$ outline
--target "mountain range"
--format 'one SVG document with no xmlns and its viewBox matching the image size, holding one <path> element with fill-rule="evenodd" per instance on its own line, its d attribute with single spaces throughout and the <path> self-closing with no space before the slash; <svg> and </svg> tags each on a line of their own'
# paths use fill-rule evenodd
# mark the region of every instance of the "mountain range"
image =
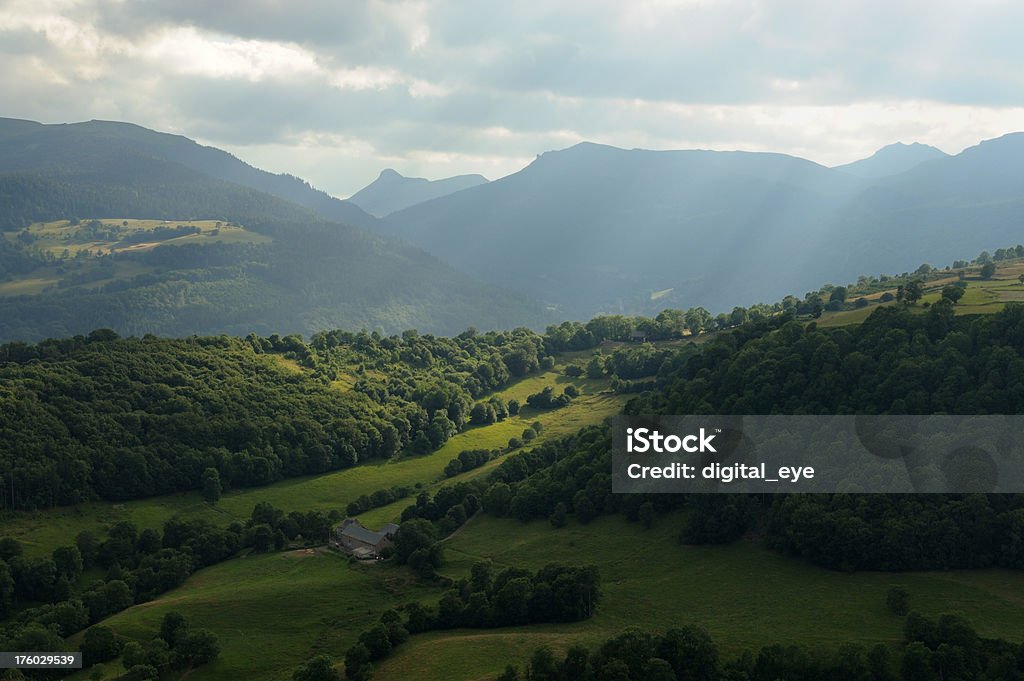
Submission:
<svg viewBox="0 0 1024 681">
<path fill-rule="evenodd" d="M 378 224 L 387 232 L 419 245 L 472 275 L 523 292 L 575 319 L 604 312 L 652 313 L 667 307 L 705 306 L 715 312 L 816 289 L 825 282 L 843 283 L 864 275 L 915 269 L 923 258 L 936 265 L 1021 241 L 1020 226 L 1024 221 L 1024 133 L 991 140 L 952 156 L 911 145 L 894 146 L 850 168 L 829 168 L 807 160 L 775 153 L 629 150 L 588 143 L 540 155 L 532 164 L 512 175 L 393 213 Z M 876 177 L 885 165 L 896 173 Z"/>
<path fill-rule="evenodd" d="M 867 159 L 833 168 L 785 154 L 733 151 L 651 151 L 585 143 L 543 154 L 522 170 L 494 181 L 471 175 L 433 182 L 387 170 L 349 201 L 336 199 L 297 178 L 263 172 L 223 151 L 133 125 L 98 121 L 57 126 L 0 118 L 0 339 L 38 339 L 108 326 L 129 333 L 310 333 L 333 327 L 454 333 L 468 327 L 539 326 L 566 318 L 585 319 L 600 313 L 652 314 L 665 308 L 703 306 L 716 312 L 855 280 L 859 275 L 910 271 L 924 260 L 935 266 L 1020 242 L 1024 213 L 1024 133 L 1009 134 L 950 155 L 924 145 L 889 145 Z M 225 243 L 222 237 L 174 241 L 137 253 L 102 243 L 99 260 L 63 259 L 55 245 L 45 254 L 31 242 L 40 235 L 24 227 L 74 218 L 191 220 L 207 218 L 244 226 L 241 242 Z"/>
</svg>

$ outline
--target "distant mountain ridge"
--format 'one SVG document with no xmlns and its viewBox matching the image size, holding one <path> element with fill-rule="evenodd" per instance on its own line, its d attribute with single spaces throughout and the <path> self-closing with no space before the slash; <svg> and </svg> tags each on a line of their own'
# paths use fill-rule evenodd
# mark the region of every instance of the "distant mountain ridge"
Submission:
<svg viewBox="0 0 1024 681">
<path fill-rule="evenodd" d="M 518 173 L 393 213 L 379 224 L 389 232 L 418 244 L 466 272 L 539 299 L 571 318 L 586 318 L 601 312 L 651 313 L 667 307 L 703 306 L 719 311 L 808 291 L 827 281 L 843 283 L 863 274 L 914 270 L 922 258 L 937 265 L 983 250 L 1021 242 L 1019 230 L 1024 218 L 1024 134 L 1016 133 L 982 143 L 953 156 L 940 155 L 896 174 L 880 178 L 865 177 L 782 154 L 744 152 L 628 150 L 588 143 L 544 154 Z M 934 156 L 937 150 L 910 148 L 910 153 Z"/>
<path fill-rule="evenodd" d="M 945 157 L 949 155 L 934 147 L 916 142 L 911 144 L 896 143 L 888 145 L 877 151 L 870 157 L 846 164 L 833 167 L 838 170 L 863 178 L 880 178 L 895 175 L 909 170 L 925 162 Z"/>
<path fill-rule="evenodd" d="M 465 189 L 487 183 L 487 178 L 478 174 L 461 175 L 438 180 L 428 180 L 424 178 L 406 177 L 391 168 L 382 171 L 376 180 L 349 198 L 348 201 L 360 207 L 368 213 L 377 217 L 382 217 L 411 206 Z"/>
<path fill-rule="evenodd" d="M 253 167 L 225 151 L 212 147 L 203 146 L 183 136 L 154 131 L 131 123 L 94 120 L 86 122 L 65 124 L 45 124 L 17 119 L 0 118 L 0 172 L 44 170 L 84 171 L 97 155 L 104 157 L 120 153 L 147 156 L 179 164 L 204 175 L 261 191 L 312 210 L 325 219 L 344 223 L 363 228 L 374 227 L 376 220 L 354 204 L 333 197 L 296 177 L 284 174 L 277 175 Z"/>
</svg>

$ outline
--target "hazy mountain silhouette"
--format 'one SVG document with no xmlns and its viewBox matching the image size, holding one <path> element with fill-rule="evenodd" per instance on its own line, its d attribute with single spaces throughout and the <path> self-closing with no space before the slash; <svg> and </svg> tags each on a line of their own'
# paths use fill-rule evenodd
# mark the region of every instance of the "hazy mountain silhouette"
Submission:
<svg viewBox="0 0 1024 681">
<path fill-rule="evenodd" d="M 419 244 L 469 273 L 525 292 L 559 308 L 567 316 L 584 317 L 603 311 L 651 312 L 665 307 L 702 305 L 715 311 L 802 293 L 829 281 L 842 283 L 863 274 L 908 271 L 927 259 L 936 265 L 1023 240 L 1018 230 L 1024 222 L 1024 136 L 1017 134 L 986 142 L 954 156 L 942 156 L 886 178 L 865 178 L 782 154 L 734 152 L 626 150 L 586 143 L 542 155 L 519 173 L 394 213 L 381 222 L 387 230 Z"/>
<path fill-rule="evenodd" d="M 407 207 L 488 182 L 487 178 L 478 174 L 461 175 L 433 181 L 422 178 L 406 177 L 391 169 L 384 169 L 376 180 L 352 196 L 348 200 L 372 215 L 382 217 Z"/>
<path fill-rule="evenodd" d="M 880 178 L 898 174 L 914 168 L 924 162 L 947 157 L 946 153 L 934 147 L 918 143 L 907 144 L 899 143 L 894 143 L 878 150 L 870 157 L 833 168 L 863 178 Z"/>
</svg>

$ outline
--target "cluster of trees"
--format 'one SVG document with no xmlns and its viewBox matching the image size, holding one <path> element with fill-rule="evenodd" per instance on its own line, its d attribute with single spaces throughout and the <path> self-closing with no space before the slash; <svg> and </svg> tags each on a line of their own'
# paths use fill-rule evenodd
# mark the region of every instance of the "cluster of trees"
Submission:
<svg viewBox="0 0 1024 681">
<path fill-rule="evenodd" d="M 267 502 L 258 502 L 244 525 L 240 528 L 233 524 L 232 528 L 241 531 L 244 546 L 252 547 L 254 552 L 267 552 L 273 550 L 280 550 L 293 543 L 299 543 L 303 545 L 321 545 L 328 542 L 333 525 L 341 519 L 341 514 L 336 511 L 325 513 L 321 511 L 294 512 L 286 513 Z"/>
<path fill-rule="evenodd" d="M 88 532 L 79 533 L 74 545 L 56 548 L 50 557 L 25 558 L 17 540 L 7 538 L 0 542 L 0 605 L 8 618 L 0 632 L 0 644 L 11 650 L 63 650 L 63 638 L 134 604 L 147 601 L 181 584 L 193 571 L 223 560 L 236 553 L 247 541 L 240 526 L 221 529 L 199 520 L 169 520 L 161 533 L 150 528 L 139 532 L 132 523 L 122 521 L 113 526 L 103 542 Z M 83 572 L 93 567 L 105 570 L 104 578 L 79 587 Z"/>
<path fill-rule="evenodd" d="M 407 627 L 412 632 L 465 627 L 486 628 L 521 625 L 533 623 L 581 621 L 592 616 L 601 598 L 599 571 L 595 566 L 569 566 L 550 564 L 533 573 L 519 568 L 508 568 L 495 572 L 491 563 L 479 562 L 472 566 L 470 577 L 459 581 L 443 595 L 436 609 L 406 607 L 409 613 Z"/>
<path fill-rule="evenodd" d="M 172 611 L 164 614 L 158 634 L 148 641 L 124 640 L 108 627 L 94 626 L 85 632 L 81 645 L 84 667 L 94 667 L 93 678 L 103 678 L 103 663 L 120 657 L 127 676 L 121 677 L 131 681 L 156 681 L 164 670 L 193 668 L 213 662 L 220 655 L 220 646 L 215 634 L 207 629 L 193 629 L 180 613 Z"/>
<path fill-rule="evenodd" d="M 378 622 L 374 626 L 360 634 L 358 642 L 346 651 L 345 658 L 346 677 L 352 681 L 369 681 L 372 677 L 372 663 L 386 657 L 409 638 L 410 632 L 402 622 L 401 615 L 396 611 L 391 609 L 384 612 Z M 303 669 L 298 670 L 293 677 L 294 681 L 330 681 L 341 678 L 334 671 L 334 676 L 313 676 L 317 669 L 325 667 L 325 660 L 313 660 Z M 326 658 L 326 665 L 330 666 L 330 659 Z"/>
<path fill-rule="evenodd" d="M 416 503 L 405 508 L 401 514 L 402 528 L 409 521 L 415 520 L 424 521 L 432 525 L 435 536 L 444 537 L 455 531 L 481 508 L 479 495 L 482 484 L 477 479 L 439 488 L 432 498 L 427 492 L 421 492 L 416 499 Z"/>
<path fill-rule="evenodd" d="M 532 394 L 527 397 L 527 405 L 534 409 L 541 410 L 546 410 L 558 408 L 566 406 L 579 394 L 578 390 L 570 384 L 566 386 L 561 394 L 555 395 L 553 387 L 549 386 L 545 387 L 540 392 Z"/>
<path fill-rule="evenodd" d="M 410 496 L 415 489 L 407 486 L 394 486 L 390 488 L 377 490 L 369 495 L 364 494 L 348 504 L 346 508 L 346 514 L 350 517 L 354 517 L 373 509 L 381 507 Z"/>
<path fill-rule="evenodd" d="M 481 562 L 473 565 L 470 577 L 459 581 L 443 595 L 436 607 L 414 602 L 404 606 L 406 617 L 404 623 L 396 610 L 386 611 L 375 625 L 361 634 L 359 641 L 345 653 L 346 676 L 352 681 L 365 681 L 371 678 L 373 662 L 385 658 L 412 634 L 433 630 L 457 628 L 488 628 L 550 622 L 576 622 L 591 617 L 601 598 L 599 575 L 596 566 L 574 567 L 550 564 L 535 572 L 509 567 L 496 573 L 490 563 Z M 293 676 L 294 681 L 327 681 L 338 678 L 330 659 L 326 656 L 302 666 Z"/>
<path fill-rule="evenodd" d="M 503 421 L 509 416 L 513 416 L 518 414 L 520 407 L 519 402 L 513 399 L 506 403 L 500 398 L 495 396 L 486 401 L 477 402 L 472 408 L 470 414 L 470 423 L 473 425 L 489 425 L 494 423 Z"/>
<path fill-rule="evenodd" d="M 595 651 L 576 644 L 560 656 L 546 646 L 536 649 L 521 674 L 516 666 L 509 665 L 497 681 L 712 681 L 817 681 L 824 678 L 834 681 L 1012 681 L 1024 677 L 1024 646 L 1006 641 L 980 638 L 969 622 L 956 615 L 943 615 L 932 621 L 912 612 L 906 619 L 903 644 L 895 652 L 883 643 L 867 649 L 857 644 L 845 644 L 831 650 L 813 646 L 775 644 L 763 647 L 755 654 L 747 650 L 735 658 L 724 660 L 717 645 L 704 629 L 692 625 L 669 630 L 660 636 L 632 627 L 602 643 Z"/>
<path fill-rule="evenodd" d="M 474 450 L 465 450 L 459 453 L 457 457 L 450 460 L 445 466 L 444 473 L 446 477 L 453 477 L 459 474 L 479 467 L 501 454 L 501 450 L 493 450 L 478 449 Z"/>
</svg>

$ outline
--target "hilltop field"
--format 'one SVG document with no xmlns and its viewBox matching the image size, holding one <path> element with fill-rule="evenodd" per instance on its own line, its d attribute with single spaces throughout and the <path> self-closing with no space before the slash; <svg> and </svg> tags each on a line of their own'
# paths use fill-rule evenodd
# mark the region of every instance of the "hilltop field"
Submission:
<svg viewBox="0 0 1024 681">
<path fill-rule="evenodd" d="M 27 245 L 43 256 L 46 262 L 34 270 L 9 281 L 0 281 L 0 296 L 35 295 L 51 290 L 101 286 L 116 281 L 154 272 L 156 268 L 139 262 L 105 257 L 120 254 L 144 252 L 162 246 L 207 245 L 216 243 L 231 244 L 258 244 L 272 241 L 271 237 L 253 232 L 235 223 L 212 220 L 180 220 L 176 221 L 112 218 L 82 221 L 62 220 L 33 224 L 18 232 L 0 232 L 0 238 Z"/>
</svg>

